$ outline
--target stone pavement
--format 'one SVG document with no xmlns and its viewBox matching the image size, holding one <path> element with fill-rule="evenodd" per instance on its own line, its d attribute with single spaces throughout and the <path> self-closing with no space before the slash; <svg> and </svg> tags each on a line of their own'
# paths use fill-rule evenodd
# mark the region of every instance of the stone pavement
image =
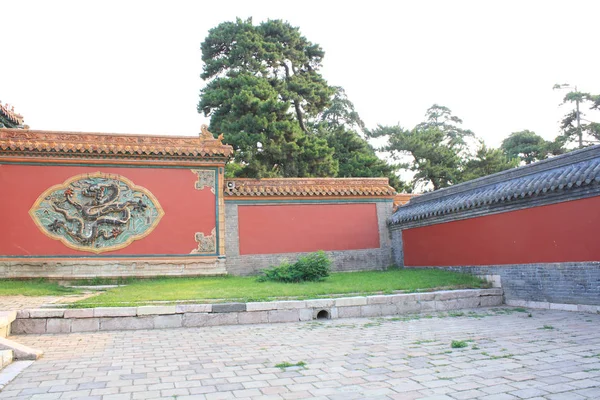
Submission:
<svg viewBox="0 0 600 400">
<path fill-rule="evenodd" d="M 97 295 L 97 291 L 89 293 L 73 294 L 58 296 L 25 296 L 21 295 L 9 296 L 0 296 L 0 311 L 17 311 L 22 309 L 37 308 L 47 305 L 58 304 L 65 304 L 88 298 Z"/>
<path fill-rule="evenodd" d="M 507 307 L 416 316 L 332 320 L 298 323 L 86 333 L 80 334 L 14 336 L 19 343 L 44 350 L 46 355 L 24 371 L 0 393 L 0 398 L 45 399 L 94 398 L 101 399 L 144 399 L 148 398 L 195 399 L 297 399 L 301 398 L 326 399 L 476 399 L 493 400 L 516 399 L 600 399 L 600 315 L 548 310 L 526 310 Z M 293 363 L 305 362 L 305 367 L 277 368 L 276 364 Z M 462 348 L 450 348 L 453 339 L 467 345 Z"/>
</svg>

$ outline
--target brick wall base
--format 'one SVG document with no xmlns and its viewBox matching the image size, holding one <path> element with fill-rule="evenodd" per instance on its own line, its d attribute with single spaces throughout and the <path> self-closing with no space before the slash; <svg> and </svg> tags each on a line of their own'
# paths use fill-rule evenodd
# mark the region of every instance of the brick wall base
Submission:
<svg viewBox="0 0 600 400">
<path fill-rule="evenodd" d="M 507 304 L 518 304 L 514 301 L 553 304 L 589 305 L 600 306 L 600 262 L 580 262 L 576 263 L 558 263 L 480 266 L 428 267 L 432 268 L 438 268 L 478 275 L 499 275 Z"/>
<path fill-rule="evenodd" d="M 82 260 L 49 260 L 35 259 L 12 261 L 0 261 L 0 275 L 3 279 L 20 278 L 24 279 L 33 278 L 66 279 L 90 279 L 96 277 L 106 278 L 129 277 L 176 276 L 226 275 L 225 264 L 223 260 L 219 260 L 215 257 L 203 257 L 195 259 L 180 259 L 174 258 L 170 259 L 152 260 L 142 258 L 129 260 L 92 259 Z"/>
</svg>

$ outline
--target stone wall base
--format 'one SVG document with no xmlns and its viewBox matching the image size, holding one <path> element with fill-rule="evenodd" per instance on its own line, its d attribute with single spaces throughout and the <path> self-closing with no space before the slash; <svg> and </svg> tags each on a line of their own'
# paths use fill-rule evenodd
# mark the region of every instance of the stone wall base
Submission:
<svg viewBox="0 0 600 400">
<path fill-rule="evenodd" d="M 127 307 L 113 308 L 108 307 L 84 309 L 35 309 L 19 311 L 12 325 L 12 334 L 42 334 L 150 329 L 228 325 L 309 321 L 317 319 L 329 319 L 363 317 L 377 317 L 402 314 L 427 312 L 446 311 L 468 308 L 496 306 L 503 304 L 502 288 L 431 292 L 426 293 L 364 296 L 332 299 L 316 299 L 312 300 L 238 303 Z"/>
<path fill-rule="evenodd" d="M 519 300 L 507 300 L 506 303 L 507 305 L 517 307 L 523 307 L 537 309 L 545 309 L 567 311 L 573 311 L 591 313 L 596 313 L 600 314 L 600 306 L 579 304 L 564 304 L 544 302 L 531 301 Z"/>
<path fill-rule="evenodd" d="M 476 266 L 426 267 L 443 269 L 483 276 L 494 276 L 501 281 L 501 285 L 504 291 L 506 303 L 517 301 L 550 304 L 559 304 L 575 306 L 580 305 L 600 306 L 600 262 L 571 262 L 569 263 L 519 264 L 511 265 Z"/>
<path fill-rule="evenodd" d="M 223 275 L 227 273 L 225 266 L 225 262 L 214 257 L 190 258 L 173 257 L 161 259 L 146 259 L 142 258 L 130 259 L 34 259 L 0 260 L 0 277 L 4 279 L 19 279 L 38 278 L 61 279 L 65 280 L 78 279 L 132 277 L 179 276 Z"/>
<path fill-rule="evenodd" d="M 324 251 L 332 262 L 332 271 L 337 272 L 364 271 L 371 270 L 383 270 L 390 266 L 392 262 L 389 249 L 365 249 L 361 250 Z M 228 256 L 227 261 L 227 270 L 229 274 L 245 276 L 259 273 L 261 270 L 281 264 L 283 261 L 294 262 L 300 257 L 311 253 L 283 253 L 279 254 L 246 255 Z"/>
</svg>

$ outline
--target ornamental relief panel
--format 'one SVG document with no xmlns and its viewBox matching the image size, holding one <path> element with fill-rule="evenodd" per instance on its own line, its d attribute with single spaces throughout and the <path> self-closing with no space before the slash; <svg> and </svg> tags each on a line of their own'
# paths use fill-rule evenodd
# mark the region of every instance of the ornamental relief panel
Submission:
<svg viewBox="0 0 600 400">
<path fill-rule="evenodd" d="M 155 196 L 145 188 L 136 185 L 125 177 L 113 174 L 98 173 L 77 175 L 58 185 L 52 186 L 41 194 L 30 210 L 30 215 L 42 233 L 61 242 L 68 247 L 77 250 L 98 253 L 117 250 L 126 247 L 136 240 L 142 239 L 154 230 L 163 216 L 164 212 Z"/>
<path fill-rule="evenodd" d="M 215 195 L 216 179 L 216 173 L 214 170 L 200 169 L 191 169 L 192 172 L 197 175 L 198 179 L 195 184 L 195 188 L 198 190 L 202 190 L 206 187 L 210 188 L 210 191 Z"/>
<path fill-rule="evenodd" d="M 197 248 L 192 250 L 190 254 L 199 254 L 216 253 L 216 230 L 217 229 L 213 228 L 210 235 L 206 236 L 201 232 L 197 232 L 195 235 L 195 239 L 198 244 Z"/>
</svg>

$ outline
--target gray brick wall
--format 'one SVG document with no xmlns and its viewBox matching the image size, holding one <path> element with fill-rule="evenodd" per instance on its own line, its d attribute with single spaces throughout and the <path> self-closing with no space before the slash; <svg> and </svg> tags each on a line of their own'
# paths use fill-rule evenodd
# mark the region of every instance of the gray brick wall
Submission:
<svg viewBox="0 0 600 400">
<path fill-rule="evenodd" d="M 392 212 L 392 202 L 376 202 L 380 239 L 380 248 L 376 249 L 347 250 L 343 251 L 326 251 L 326 253 L 333 261 L 332 270 L 338 271 L 379 270 L 384 269 L 393 264 L 391 254 L 391 240 L 386 221 Z M 238 221 L 238 204 L 231 201 L 225 201 L 226 226 L 225 237 L 226 266 L 228 274 L 237 275 L 249 275 L 254 274 L 265 268 L 278 264 L 285 260 L 293 262 L 300 256 L 308 253 L 289 253 L 254 255 L 240 255 L 239 250 Z"/>
<path fill-rule="evenodd" d="M 394 229 L 390 231 L 391 241 L 391 246 L 392 258 L 394 265 L 400 267 L 404 267 L 404 255 L 402 235 L 402 230 L 398 229 Z"/>
<path fill-rule="evenodd" d="M 506 300 L 519 300 L 565 304 L 575 304 L 600 305 L 600 262 L 575 262 L 567 263 L 530 264 L 487 266 L 470 266 L 436 267 L 437 268 L 480 275 L 497 275 L 501 277 L 502 286 Z"/>
</svg>

